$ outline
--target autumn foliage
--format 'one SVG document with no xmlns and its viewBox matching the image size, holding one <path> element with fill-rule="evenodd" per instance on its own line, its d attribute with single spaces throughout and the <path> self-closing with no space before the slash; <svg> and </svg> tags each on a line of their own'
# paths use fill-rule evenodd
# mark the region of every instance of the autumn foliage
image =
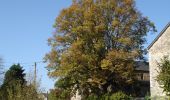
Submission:
<svg viewBox="0 0 170 100">
<path fill-rule="evenodd" d="M 71 93 L 79 89 L 80 94 L 85 97 L 92 93 L 99 95 L 107 93 L 113 93 L 119 91 L 127 91 L 133 82 L 134 77 L 134 61 L 143 59 L 144 50 L 143 45 L 146 42 L 145 37 L 149 31 L 155 31 L 154 25 L 149 21 L 147 17 L 143 17 L 141 13 L 136 9 L 134 0 L 73 0 L 72 5 L 68 8 L 62 10 L 60 14 L 56 19 L 54 27 L 56 31 L 53 35 L 53 37 L 49 38 L 49 44 L 51 47 L 51 52 L 48 53 L 45 58 L 48 63 L 49 63 L 48 68 L 50 70 L 49 75 L 52 77 L 58 78 L 56 85 L 56 87 L 61 89 L 73 91 Z"/>
</svg>

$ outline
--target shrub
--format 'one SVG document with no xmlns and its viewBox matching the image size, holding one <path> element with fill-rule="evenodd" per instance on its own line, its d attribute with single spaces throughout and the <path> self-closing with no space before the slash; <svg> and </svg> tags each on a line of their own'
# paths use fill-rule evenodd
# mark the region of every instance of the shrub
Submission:
<svg viewBox="0 0 170 100">
<path fill-rule="evenodd" d="M 101 96 L 100 99 L 101 100 L 110 100 L 110 95 L 109 94 L 105 94 Z"/>
<path fill-rule="evenodd" d="M 160 61 L 162 62 L 158 64 L 159 69 L 158 73 L 159 71 L 158 77 L 157 75 L 157 80 L 160 85 L 163 89 L 164 92 L 169 96 L 170 96 L 170 61 L 167 56 L 165 57 Z"/>
<path fill-rule="evenodd" d="M 98 97 L 97 96 L 92 94 L 93 95 L 89 95 L 86 100 L 98 100 Z"/>
<path fill-rule="evenodd" d="M 115 93 L 110 96 L 110 100 L 131 100 L 132 98 L 133 97 L 129 96 L 126 94 L 120 91 L 120 92 Z"/>
<path fill-rule="evenodd" d="M 82 99 L 85 100 L 132 100 L 132 97 L 127 95 L 128 94 L 126 94 L 122 92 L 117 92 L 113 94 L 112 95 L 107 93 L 100 96 L 98 96 L 94 94 L 89 95 L 86 99 Z"/>
<path fill-rule="evenodd" d="M 144 99 L 145 100 L 151 100 L 150 94 L 148 93 L 147 93 Z"/>
</svg>

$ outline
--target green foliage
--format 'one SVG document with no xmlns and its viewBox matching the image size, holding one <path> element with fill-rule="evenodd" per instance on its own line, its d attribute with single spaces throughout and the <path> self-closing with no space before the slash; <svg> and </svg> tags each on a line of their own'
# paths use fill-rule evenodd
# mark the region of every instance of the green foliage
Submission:
<svg viewBox="0 0 170 100">
<path fill-rule="evenodd" d="M 103 95 L 99 98 L 102 100 L 110 100 L 110 95 L 107 93 Z"/>
<path fill-rule="evenodd" d="M 133 100 L 131 96 L 129 96 L 122 92 L 115 92 L 117 93 L 109 94 L 107 93 L 103 95 L 99 96 L 98 96 L 94 94 L 89 95 L 85 100 Z"/>
<path fill-rule="evenodd" d="M 148 92 L 144 99 L 145 100 L 151 100 L 150 94 Z"/>
<path fill-rule="evenodd" d="M 50 93 L 48 95 L 49 100 L 57 100 L 57 92 L 54 90 L 50 90 Z"/>
<path fill-rule="evenodd" d="M 24 79 L 25 75 L 24 71 L 20 65 L 18 65 L 20 64 L 16 65 L 15 64 L 11 66 L 9 70 L 5 73 L 4 84 L 8 84 L 11 85 L 19 82 L 20 83 L 23 85 L 24 83 L 25 85 L 26 80 Z"/>
<path fill-rule="evenodd" d="M 18 88 L 22 88 L 26 83 L 25 78 L 24 80 L 25 74 L 24 72 L 23 74 L 24 71 L 20 65 L 19 64 L 17 65 L 12 65 L 9 70 L 5 73 L 5 76 L 4 81 L 1 87 L 1 97 L 2 95 L 3 99 L 8 100 L 8 96 L 9 97 L 12 92 L 13 94 L 18 92 L 17 89 Z"/>
<path fill-rule="evenodd" d="M 145 52 L 143 46 L 145 42 L 145 37 L 149 31 L 156 31 L 153 23 L 148 20 L 147 17 L 142 16 L 138 10 L 136 9 L 134 0 L 75 0 L 70 7 L 62 10 L 60 14 L 56 19 L 54 27 L 56 29 L 56 33 L 48 40 L 51 47 L 51 51 L 46 55 L 45 59 L 48 63 L 49 75 L 52 77 L 57 78 L 57 83 L 56 88 L 70 90 L 74 92 L 78 90 L 83 97 L 85 97 L 93 93 L 97 95 L 101 95 L 110 92 L 122 91 L 129 92 L 130 89 L 126 89 L 133 84 L 134 74 L 134 60 L 143 60 L 143 55 Z"/>
<path fill-rule="evenodd" d="M 157 75 L 157 80 L 160 85 L 163 89 L 165 93 L 169 96 L 170 96 L 170 59 L 169 61 L 168 57 L 164 57 L 161 61 L 162 62 L 158 64 L 159 68 L 158 73 L 159 71 L 158 77 Z"/>
<path fill-rule="evenodd" d="M 125 94 L 126 93 L 121 92 L 117 92 L 113 94 L 112 94 L 110 98 L 110 100 L 132 100 L 132 97 Z"/>
<path fill-rule="evenodd" d="M 4 94 L 3 96 L 3 99 L 8 100 L 44 100 L 38 96 L 40 96 L 37 91 L 33 85 L 21 86 L 21 84 L 16 84 L 15 87 L 15 91 L 10 87 L 7 88 L 7 90 L 8 96 L 7 94 L 5 98 Z M 5 99 L 6 97 L 7 99 Z"/>
<path fill-rule="evenodd" d="M 54 89 L 55 90 L 50 90 L 50 92 L 48 96 L 49 98 L 49 100 L 70 100 L 71 96 L 70 95 L 70 91 L 66 90 Z"/>
<path fill-rule="evenodd" d="M 166 96 L 155 96 L 150 99 L 151 100 L 170 100 L 170 98 Z"/>
<path fill-rule="evenodd" d="M 37 92 L 37 88 L 32 84 L 27 84 L 26 79 L 25 81 L 25 77 L 26 73 L 25 75 L 23 68 L 18 64 L 16 65 L 12 65 L 9 70 L 5 73 L 5 76 L 4 81 L 1 87 L 0 88 L 0 100 L 43 100 L 43 99 L 39 97 L 39 93 Z"/>
<path fill-rule="evenodd" d="M 98 100 L 98 97 L 95 95 L 89 95 L 86 100 Z"/>
</svg>

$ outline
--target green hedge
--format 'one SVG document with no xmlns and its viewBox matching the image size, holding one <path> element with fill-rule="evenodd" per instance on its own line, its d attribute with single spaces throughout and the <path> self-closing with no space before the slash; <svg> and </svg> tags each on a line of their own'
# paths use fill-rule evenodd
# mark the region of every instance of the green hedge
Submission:
<svg viewBox="0 0 170 100">
<path fill-rule="evenodd" d="M 101 96 L 92 95 L 88 96 L 86 100 L 132 100 L 132 97 L 120 91 L 121 92 L 117 92 L 110 95 L 111 94 L 105 94 Z"/>
</svg>

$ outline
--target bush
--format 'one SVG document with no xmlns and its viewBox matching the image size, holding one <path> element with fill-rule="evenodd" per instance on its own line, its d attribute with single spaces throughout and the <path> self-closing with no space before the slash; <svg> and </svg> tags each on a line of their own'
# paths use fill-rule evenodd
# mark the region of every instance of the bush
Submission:
<svg viewBox="0 0 170 100">
<path fill-rule="evenodd" d="M 71 96 L 70 95 L 70 91 L 68 90 L 55 89 L 51 89 L 48 95 L 49 99 L 50 100 L 70 100 Z"/>
<path fill-rule="evenodd" d="M 110 100 L 110 95 L 109 94 L 105 94 L 101 96 L 100 100 Z"/>
<path fill-rule="evenodd" d="M 151 94 L 147 93 L 144 99 L 145 100 L 151 100 L 150 95 Z"/>
<path fill-rule="evenodd" d="M 120 92 L 115 93 L 110 96 L 110 100 L 132 100 L 132 97 L 127 95 L 124 93 L 120 91 Z"/>
<path fill-rule="evenodd" d="M 89 95 L 86 99 L 82 99 L 85 100 L 132 100 L 132 97 L 127 95 L 128 94 L 126 94 L 122 92 L 117 92 L 111 95 L 107 93 L 103 95 L 99 96 L 98 96 L 94 94 Z"/>
<path fill-rule="evenodd" d="M 163 91 L 168 95 L 166 96 L 170 96 L 170 61 L 166 55 L 161 61 L 162 62 L 158 64 L 159 69 L 158 73 L 159 71 L 158 77 L 157 75 L 157 80 L 159 84 L 163 89 Z"/>
<path fill-rule="evenodd" d="M 98 97 L 95 95 L 89 95 L 86 100 L 98 100 Z"/>
</svg>

